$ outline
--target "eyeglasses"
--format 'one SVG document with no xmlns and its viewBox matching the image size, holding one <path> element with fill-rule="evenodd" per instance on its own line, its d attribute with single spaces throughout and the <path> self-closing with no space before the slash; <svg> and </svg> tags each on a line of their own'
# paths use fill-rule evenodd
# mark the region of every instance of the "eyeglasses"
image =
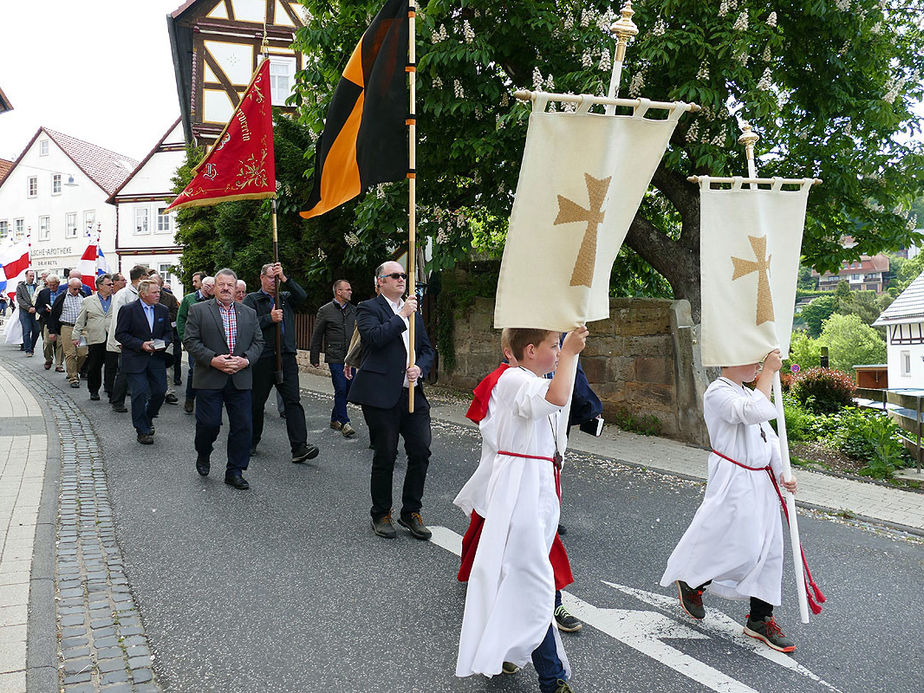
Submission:
<svg viewBox="0 0 924 693">
<path fill-rule="evenodd" d="M 391 273 L 389 274 L 382 275 L 378 278 L 382 279 L 389 278 L 396 280 L 400 279 L 407 280 L 409 275 L 405 273 Z"/>
</svg>

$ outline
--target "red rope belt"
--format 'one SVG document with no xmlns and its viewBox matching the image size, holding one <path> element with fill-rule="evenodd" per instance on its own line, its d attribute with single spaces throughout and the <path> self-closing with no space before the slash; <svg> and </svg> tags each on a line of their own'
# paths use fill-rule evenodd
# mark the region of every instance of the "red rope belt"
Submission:
<svg viewBox="0 0 924 693">
<path fill-rule="evenodd" d="M 551 462 L 553 466 L 557 498 L 561 501 L 561 464 L 556 458 L 551 457 L 525 454 L 499 450 L 497 454 L 502 455 L 520 458 L 542 460 Z"/>
<path fill-rule="evenodd" d="M 806 593 L 811 610 L 815 614 L 819 614 L 823 608 L 819 605 L 827 600 L 813 579 L 806 560 L 804 550 L 800 543 L 800 550 L 802 557 Z M 754 467 L 743 464 L 713 449 L 712 452 L 721 458 L 749 471 L 765 471 L 769 477 L 779 499 L 788 525 L 790 521 L 787 506 L 771 467 L 769 464 L 763 467 Z M 813 590 L 808 590 L 810 585 Z M 814 600 L 812 595 L 814 591 Z"/>
</svg>

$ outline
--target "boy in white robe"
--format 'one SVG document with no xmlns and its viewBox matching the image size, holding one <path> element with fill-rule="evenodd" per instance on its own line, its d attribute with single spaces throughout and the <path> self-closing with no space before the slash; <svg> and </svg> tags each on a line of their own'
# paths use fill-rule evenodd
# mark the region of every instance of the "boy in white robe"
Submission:
<svg viewBox="0 0 924 693">
<path fill-rule="evenodd" d="M 666 586 L 676 583 L 682 608 L 693 618 L 700 619 L 706 616 L 701 597 L 705 590 L 728 599 L 750 601 L 750 610 L 744 632 L 780 652 L 793 652 L 796 646 L 782 632 L 772 616 L 773 605 L 780 605 L 783 562 L 783 544 L 780 500 L 772 480 L 779 477 L 781 486 L 792 493 L 796 492 L 796 481 L 783 482 L 778 438 L 768 422 L 776 417 L 776 409 L 769 399 L 774 376 L 782 365 L 779 350 L 768 353 L 764 363 L 722 368 L 722 376 L 710 384 L 704 396 L 704 415 L 713 451 L 709 456 L 707 485 L 703 502 L 670 558 L 660 584 Z M 742 383 L 755 381 L 755 390 L 747 389 Z M 764 469 L 769 465 L 773 475 L 772 479 Z"/>
<path fill-rule="evenodd" d="M 511 349 L 519 365 L 502 371 L 490 395 L 487 412 L 480 424 L 486 447 L 493 450 L 493 460 L 482 459 L 481 474 L 490 473 L 486 484 L 480 474 L 470 493 L 461 492 L 485 519 L 470 573 L 455 675 L 462 677 L 477 673 L 493 676 L 501 673 L 505 661 L 521 667 L 531 659 L 538 673 L 542 693 L 566 693 L 573 690 L 568 683 L 570 668 L 553 621 L 555 581 L 549 553 L 556 534 L 559 515 L 560 444 L 556 441 L 557 417 L 572 392 L 576 358 L 583 349 L 587 334 L 586 327 L 570 332 L 560 348 L 557 331 L 520 329 L 510 330 Z M 555 369 L 560 365 L 551 381 L 542 376 Z"/>
</svg>

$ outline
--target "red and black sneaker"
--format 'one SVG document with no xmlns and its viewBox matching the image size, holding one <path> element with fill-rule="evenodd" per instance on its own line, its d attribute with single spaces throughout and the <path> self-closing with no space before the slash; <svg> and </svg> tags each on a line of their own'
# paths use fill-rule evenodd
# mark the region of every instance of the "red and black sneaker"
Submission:
<svg viewBox="0 0 924 693">
<path fill-rule="evenodd" d="M 762 641 L 774 650 L 785 653 L 790 653 L 795 651 L 796 647 L 792 640 L 786 637 L 772 616 L 763 620 L 757 621 L 752 621 L 749 614 L 743 632 L 747 635 L 751 637 Z"/>
<path fill-rule="evenodd" d="M 680 603 L 683 609 L 688 615 L 695 619 L 700 620 L 705 617 L 705 611 L 702 600 L 703 590 L 691 588 L 686 582 L 680 580 L 676 581 Z"/>
</svg>

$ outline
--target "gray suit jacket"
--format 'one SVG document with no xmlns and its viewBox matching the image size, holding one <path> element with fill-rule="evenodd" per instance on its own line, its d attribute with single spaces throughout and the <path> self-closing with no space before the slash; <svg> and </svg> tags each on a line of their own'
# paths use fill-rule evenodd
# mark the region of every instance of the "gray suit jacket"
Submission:
<svg viewBox="0 0 924 693">
<path fill-rule="evenodd" d="M 34 298 L 40 290 L 36 284 L 32 298 L 30 297 L 27 288 L 26 282 L 23 280 L 17 285 L 15 297 L 18 308 L 24 311 L 28 311 L 29 308 L 34 306 Z"/>
<path fill-rule="evenodd" d="M 247 390 L 252 389 L 252 368 L 248 367 L 232 375 L 226 374 L 212 367 L 210 363 L 213 357 L 229 353 L 222 319 L 217 304 L 217 298 L 190 305 L 184 332 L 183 346 L 196 362 L 196 366 L 193 370 L 193 387 L 197 389 L 221 389 L 225 387 L 230 376 L 236 389 Z M 256 313 L 252 308 L 235 301 L 234 306 L 237 324 L 237 333 L 233 355 L 246 357 L 252 365 L 259 359 L 263 346 L 263 338 Z"/>
</svg>

